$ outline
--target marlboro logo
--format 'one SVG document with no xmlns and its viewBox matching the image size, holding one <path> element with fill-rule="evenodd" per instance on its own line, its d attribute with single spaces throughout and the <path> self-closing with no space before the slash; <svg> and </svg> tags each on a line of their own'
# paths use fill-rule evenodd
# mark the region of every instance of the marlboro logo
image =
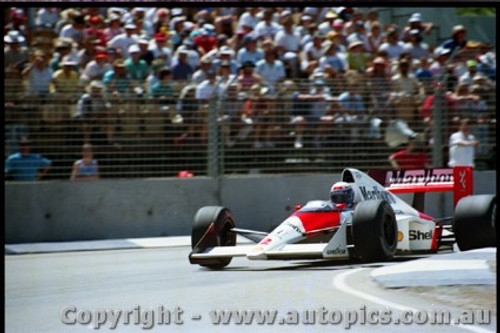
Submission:
<svg viewBox="0 0 500 333">
<path fill-rule="evenodd" d="M 399 170 L 389 171 L 386 175 L 386 186 L 409 185 L 427 185 L 447 183 L 453 183 L 453 169 L 426 169 L 424 170 Z"/>
</svg>

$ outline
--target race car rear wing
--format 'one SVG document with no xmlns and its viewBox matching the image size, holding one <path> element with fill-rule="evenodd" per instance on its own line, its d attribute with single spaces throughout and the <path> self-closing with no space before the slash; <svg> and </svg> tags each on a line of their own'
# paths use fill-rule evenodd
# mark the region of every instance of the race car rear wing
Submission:
<svg viewBox="0 0 500 333">
<path fill-rule="evenodd" d="M 372 170 L 368 172 L 368 175 L 381 184 L 389 191 L 393 193 L 418 193 L 452 191 L 454 208 L 460 199 L 473 193 L 473 172 L 471 167 L 456 167 L 451 169 L 430 169 L 408 170 Z"/>
</svg>

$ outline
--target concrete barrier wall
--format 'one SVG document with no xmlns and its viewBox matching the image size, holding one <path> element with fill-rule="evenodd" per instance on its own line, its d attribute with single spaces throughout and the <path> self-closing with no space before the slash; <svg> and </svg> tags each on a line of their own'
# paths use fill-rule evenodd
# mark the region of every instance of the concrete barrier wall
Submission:
<svg viewBox="0 0 500 333">
<path fill-rule="evenodd" d="M 327 199 L 330 185 L 339 179 L 340 175 L 285 175 L 281 176 L 253 176 L 227 177 L 219 179 L 202 178 L 178 179 L 105 180 L 95 182 L 7 183 L 5 187 L 5 243 L 61 241 L 190 235 L 192 220 L 198 208 L 207 205 L 223 205 L 233 210 L 239 227 L 268 231 L 278 224 L 293 211 L 294 206 L 313 199 Z M 448 216 L 452 214 L 452 193 L 431 193 L 426 198 L 426 213 L 432 216 Z M 496 171 L 475 172 L 474 178 L 475 194 L 496 193 Z M 411 196 L 406 194 L 405 199 L 411 200 Z"/>
</svg>

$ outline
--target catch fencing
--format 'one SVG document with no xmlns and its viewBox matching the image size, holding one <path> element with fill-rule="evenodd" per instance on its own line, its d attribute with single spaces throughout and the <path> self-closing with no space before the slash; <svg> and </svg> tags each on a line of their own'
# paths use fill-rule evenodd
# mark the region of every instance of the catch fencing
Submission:
<svg viewBox="0 0 500 333">
<path fill-rule="evenodd" d="M 18 150 L 21 137 L 30 136 L 32 151 L 52 160 L 52 167 L 45 180 L 69 179 L 74 161 L 82 157 L 82 143 L 92 143 L 94 158 L 99 162 L 101 178 L 131 178 L 185 176 L 189 175 L 214 177 L 235 174 L 335 173 L 347 166 L 362 169 L 389 168 L 388 156 L 404 148 L 410 139 L 419 141 L 433 168 L 446 166 L 448 159 L 448 138 L 458 129 L 458 118 L 471 118 L 472 130 L 481 143 L 476 151 L 476 169 L 491 169 L 495 167 L 496 136 L 496 88 L 477 82 L 462 92 L 449 82 L 429 82 L 410 91 L 406 81 L 394 82 L 387 78 L 361 77 L 312 80 L 287 80 L 274 86 L 266 85 L 241 86 L 224 80 L 215 83 L 210 99 L 202 100 L 196 98 L 196 85 L 178 81 L 171 82 L 174 93 L 170 97 L 150 95 L 147 85 L 130 82 L 126 91 L 117 94 L 104 89 L 102 98 L 95 97 L 92 111 L 82 117 L 82 96 L 87 93 L 88 85 L 82 84 L 77 89 L 62 92 L 52 87 L 48 93 L 28 94 L 25 80 L 7 76 L 5 82 L 5 158 Z"/>
</svg>

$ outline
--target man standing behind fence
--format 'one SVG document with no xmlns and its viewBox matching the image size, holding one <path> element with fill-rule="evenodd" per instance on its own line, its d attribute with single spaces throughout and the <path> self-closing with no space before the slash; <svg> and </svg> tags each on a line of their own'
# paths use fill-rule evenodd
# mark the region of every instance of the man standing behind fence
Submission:
<svg viewBox="0 0 500 333">
<path fill-rule="evenodd" d="M 5 162 L 4 174 L 6 178 L 10 177 L 15 181 L 32 181 L 41 180 L 50 169 L 52 162 L 48 159 L 38 154 L 30 153 L 31 147 L 31 143 L 29 139 L 24 137 L 20 141 L 20 145 L 19 152 L 9 156 Z"/>
<path fill-rule="evenodd" d="M 474 167 L 474 163 L 475 147 L 477 147 L 479 143 L 473 134 L 471 134 L 471 130 L 468 119 L 462 119 L 460 123 L 459 130 L 451 135 L 449 141 L 449 160 L 448 165 L 449 167 L 462 166 L 469 166 Z"/>
</svg>

